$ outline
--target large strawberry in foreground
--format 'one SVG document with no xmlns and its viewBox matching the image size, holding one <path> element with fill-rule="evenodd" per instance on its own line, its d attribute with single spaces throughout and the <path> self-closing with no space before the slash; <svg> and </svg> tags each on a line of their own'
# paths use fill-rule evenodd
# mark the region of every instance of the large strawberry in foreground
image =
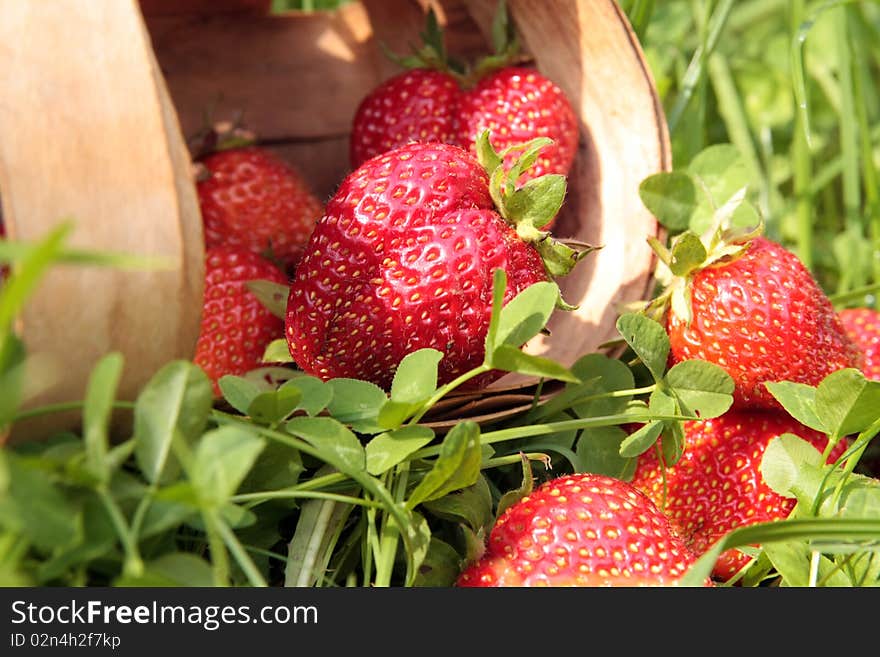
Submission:
<svg viewBox="0 0 880 657">
<path fill-rule="evenodd" d="M 226 246 L 209 248 L 206 253 L 206 276 L 201 324 L 194 360 L 207 373 L 213 384 L 215 395 L 220 395 L 218 380 L 226 374 L 240 375 L 259 366 L 266 347 L 273 340 L 281 338 L 283 334 L 283 321 L 271 313 L 246 286 L 249 281 L 266 280 L 283 285 L 287 282 L 286 276 L 272 263 L 247 249 Z"/>
<path fill-rule="evenodd" d="M 668 520 L 648 497 L 626 482 L 602 475 L 583 473 L 560 477 L 546 482 L 502 512 L 490 533 L 485 553 L 475 562 L 467 566 L 455 582 L 458 587 L 609 586 L 675 586 L 695 560 L 694 556 L 672 529 Z"/>
<path fill-rule="evenodd" d="M 546 176 L 548 196 L 514 187 L 517 174 L 498 175 L 490 186 L 490 171 L 497 170 L 503 157 L 488 146 L 488 135 L 483 136 L 483 163 L 460 147 L 439 143 L 410 143 L 367 161 L 345 179 L 329 202 L 311 237 L 290 288 L 287 310 L 286 333 L 291 356 L 301 369 L 320 378 L 351 377 L 370 381 L 388 389 L 400 360 L 419 348 L 434 348 L 444 355 L 438 366 L 441 384 L 483 363 L 485 339 L 491 315 L 493 274 L 498 267 L 507 273 L 506 302 L 532 284 L 567 272 L 582 254 L 554 241 L 538 227 L 558 210 L 564 194 L 564 178 Z M 534 160 L 543 142 L 539 140 L 524 151 L 525 164 Z M 538 220 L 529 199 L 545 204 L 543 219 Z M 479 381 L 484 384 L 498 375 L 490 372 Z"/>
<path fill-rule="evenodd" d="M 782 408 L 764 385 L 768 382 L 789 381 L 815 386 L 831 372 L 848 367 L 860 367 L 862 357 L 858 348 L 848 336 L 830 301 L 815 279 L 793 252 L 759 234 L 737 244 L 719 244 L 718 257 L 713 258 L 713 248 L 707 249 L 707 261 L 693 267 L 676 281 L 680 285 L 671 292 L 679 298 L 671 303 L 666 318 L 672 364 L 691 359 L 706 360 L 722 367 L 734 380 L 734 406 L 741 407 Z"/>
<path fill-rule="evenodd" d="M 864 361 L 862 367 L 862 371 L 866 378 L 880 381 L 880 312 L 872 308 L 862 307 L 842 309 L 838 314 L 848 335 L 864 353 Z"/>
<path fill-rule="evenodd" d="M 791 513 L 796 500 L 778 495 L 766 483 L 760 471 L 761 460 L 769 442 L 783 433 L 792 433 L 808 441 L 820 451 L 827 446 L 827 436 L 801 424 L 782 411 L 732 411 L 708 420 L 685 422 L 684 451 L 679 461 L 672 466 L 663 468 L 654 449 L 640 456 L 632 484 L 651 498 L 670 519 L 672 525 L 694 553 L 699 556 L 709 549 L 714 542 L 733 529 L 751 524 L 785 519 Z M 713 570 L 713 577 L 727 581 L 751 560 L 747 555 L 733 548 L 722 553 Z M 836 459 L 847 446 L 844 440 L 832 449 L 829 461 Z"/>
<path fill-rule="evenodd" d="M 203 219 L 206 247 L 223 246 L 244 247 L 259 255 L 269 255 L 291 271 L 301 256 L 302 250 L 322 212 L 322 205 L 297 170 L 280 158 L 264 148 L 256 146 L 225 148 L 204 156 L 198 160 L 203 170 L 196 185 Z"/>
</svg>

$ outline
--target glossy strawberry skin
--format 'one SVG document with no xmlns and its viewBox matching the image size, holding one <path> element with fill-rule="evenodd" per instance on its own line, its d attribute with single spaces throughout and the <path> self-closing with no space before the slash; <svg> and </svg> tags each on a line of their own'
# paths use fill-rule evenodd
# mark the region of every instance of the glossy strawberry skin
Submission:
<svg viewBox="0 0 880 657">
<path fill-rule="evenodd" d="M 286 326 L 290 354 L 301 369 L 319 378 L 350 377 L 371 381 L 387 390 L 399 361 L 407 354 L 420 348 L 434 348 L 445 354 L 439 364 L 439 381 L 445 382 L 483 362 L 485 337 L 491 313 L 493 271 L 499 266 L 508 272 L 505 303 L 528 285 L 548 278 L 538 251 L 518 238 L 512 228 L 494 211 L 485 171 L 471 154 L 453 145 L 411 143 L 368 161 L 343 181 L 314 231 L 290 289 Z M 499 376 L 492 372 L 479 380 L 480 386 Z"/>
<path fill-rule="evenodd" d="M 225 246 L 209 248 L 206 252 L 206 275 L 200 333 L 193 361 L 201 367 L 211 379 L 215 396 L 221 395 L 217 381 L 225 374 L 240 375 L 259 366 L 266 347 L 273 340 L 283 338 L 284 322 L 272 314 L 247 287 L 247 282 L 253 280 L 267 280 L 283 285 L 287 283 L 286 276 L 272 263 L 246 249 Z"/>
<path fill-rule="evenodd" d="M 527 496 L 505 510 L 491 530 L 486 551 L 479 560 L 465 568 L 456 581 L 458 587 L 613 586 L 674 586 L 694 561 L 693 555 L 671 528 L 668 520 L 648 497 L 626 482 L 602 475 L 582 473 L 557 478 L 544 483 Z"/>
<path fill-rule="evenodd" d="M 861 350 L 864 356 L 862 371 L 866 378 L 880 382 L 880 312 L 871 308 L 848 308 L 841 310 L 838 314 L 846 332 Z"/>
<path fill-rule="evenodd" d="M 489 129 L 493 146 L 499 152 L 506 148 L 539 137 L 551 138 L 554 143 L 542 150 L 536 163 L 521 180 L 526 180 L 550 173 L 568 175 L 578 148 L 579 131 L 577 118 L 569 100 L 557 85 L 533 69 L 518 67 L 506 67 L 480 79 L 475 86 L 462 94 L 457 113 L 456 130 L 456 143 L 475 152 L 475 141 L 483 130 Z M 512 153 L 505 164 L 510 165 L 517 155 Z"/>
<path fill-rule="evenodd" d="M 206 249 L 216 246 L 231 246 L 244 247 L 261 256 L 270 252 L 275 259 L 291 270 L 296 264 L 322 210 L 322 205 L 296 170 L 280 158 L 264 148 L 252 146 L 216 151 L 199 160 L 207 172 L 196 184 L 203 220 Z"/>
<path fill-rule="evenodd" d="M 449 74 L 439 71 L 418 68 L 405 71 L 385 81 L 363 99 L 355 114 L 350 145 L 350 162 L 355 169 L 369 159 L 412 141 L 454 143 L 454 109 L 458 104 L 461 92 L 458 82 Z"/>
<path fill-rule="evenodd" d="M 671 310 L 667 315 L 667 330 L 671 343 L 670 360 L 672 364 L 690 359 L 706 360 L 723 367 L 735 381 L 734 402 L 735 407 L 781 408 L 763 383 L 786 380 L 815 386 L 828 374 L 841 368 L 861 366 L 861 353 L 847 335 L 830 301 L 809 272 L 792 252 L 764 237 L 756 237 L 744 254 L 734 260 L 705 268 L 694 274 L 691 298 L 693 318 L 690 326 Z"/>
<path fill-rule="evenodd" d="M 578 147 L 579 131 L 577 118 L 569 100 L 558 86 L 532 68 L 508 66 L 480 78 L 473 87 L 464 90 L 450 74 L 426 69 L 412 69 L 387 80 L 363 99 L 353 120 L 350 146 L 352 167 L 357 167 L 370 157 L 412 141 L 451 143 L 476 153 L 476 137 L 485 129 L 491 129 L 491 142 L 498 150 L 539 137 L 549 137 L 554 143 L 542 150 L 537 163 L 520 179 L 521 183 L 548 173 L 569 174 Z M 509 154 L 508 165 L 518 154 Z"/>
<path fill-rule="evenodd" d="M 684 450 L 679 462 L 665 469 L 666 491 L 664 500 L 663 471 L 654 449 L 640 456 L 632 484 L 651 498 L 669 518 L 673 527 L 697 556 L 701 555 L 726 533 L 738 527 L 787 518 L 794 507 L 796 500 L 778 495 L 766 484 L 760 471 L 760 464 L 767 446 L 772 439 L 785 433 L 795 434 L 822 451 L 827 445 L 827 436 L 799 423 L 783 411 L 753 410 L 732 410 L 719 417 L 701 421 L 686 422 Z M 748 556 L 733 548 L 722 553 L 713 570 L 713 577 L 726 581 L 751 560 Z M 847 446 L 842 440 L 830 452 L 829 463 L 840 456 Z"/>
</svg>

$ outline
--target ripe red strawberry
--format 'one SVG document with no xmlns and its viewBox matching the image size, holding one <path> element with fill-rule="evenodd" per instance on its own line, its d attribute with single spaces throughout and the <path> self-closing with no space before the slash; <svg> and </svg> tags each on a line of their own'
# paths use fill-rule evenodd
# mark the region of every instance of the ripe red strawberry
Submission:
<svg viewBox="0 0 880 657">
<path fill-rule="evenodd" d="M 838 314 L 847 333 L 850 337 L 862 351 L 864 355 L 864 361 L 862 367 L 862 371 L 866 378 L 880 381 L 880 312 L 874 309 L 862 307 L 842 309 Z"/>
<path fill-rule="evenodd" d="M 214 386 L 215 395 L 221 395 L 217 382 L 224 374 L 240 375 L 259 366 L 265 349 L 270 342 L 283 336 L 283 321 L 271 313 L 247 287 L 247 281 L 267 280 L 286 286 L 287 278 L 273 263 L 242 247 L 219 246 L 208 249 L 206 253 L 206 277 L 200 335 L 197 342 L 194 360 L 208 375 Z"/>
<path fill-rule="evenodd" d="M 690 273 L 685 288 L 686 306 L 691 314 L 690 323 L 681 305 L 672 304 L 667 315 L 666 325 L 670 340 L 672 364 L 689 359 L 701 359 L 717 364 L 730 374 L 735 384 L 734 407 L 781 408 L 765 387 L 764 382 L 790 381 L 816 386 L 826 375 L 836 370 L 861 365 L 861 354 L 844 329 L 830 301 L 811 274 L 793 252 L 762 236 L 752 238 L 738 253 L 725 256 Z"/>
<path fill-rule="evenodd" d="M 537 163 L 525 178 L 534 178 L 550 173 L 568 175 L 578 149 L 579 133 L 578 122 L 570 101 L 558 86 L 534 69 L 509 66 L 480 78 L 474 86 L 463 93 L 457 109 L 456 142 L 463 147 L 475 150 L 476 137 L 484 130 L 491 129 L 493 146 L 499 151 L 537 137 L 547 137 L 553 140 L 553 145 L 543 150 Z"/>
<path fill-rule="evenodd" d="M 672 529 L 668 520 L 648 497 L 626 482 L 603 475 L 583 473 L 556 478 L 540 485 L 530 494 L 509 507 L 500 515 L 489 536 L 486 552 L 459 575 L 455 586 L 464 587 L 601 586 L 675 586 L 695 560 L 694 556 Z"/>
<path fill-rule="evenodd" d="M 250 146 L 218 150 L 199 159 L 208 174 L 196 182 L 204 226 L 206 248 L 223 245 L 244 247 L 256 254 L 269 254 L 291 271 L 301 255 L 302 249 L 322 212 L 322 205 L 296 170 L 284 161 L 264 148 Z"/>
<path fill-rule="evenodd" d="M 385 81 L 361 101 L 353 120 L 353 129 L 350 144 L 350 160 L 355 169 L 370 158 L 412 141 L 455 143 L 454 110 L 461 94 L 459 84 L 453 76 L 441 71 L 423 68 L 418 68 L 405 71 Z"/>
<path fill-rule="evenodd" d="M 783 519 L 791 513 L 796 501 L 776 494 L 765 482 L 759 468 L 766 447 L 772 439 L 784 433 L 792 433 L 808 441 L 821 451 L 828 445 L 826 435 L 800 424 L 784 411 L 732 410 L 721 416 L 707 420 L 685 422 L 684 452 L 677 463 L 665 469 L 666 490 L 664 502 L 663 470 L 654 449 L 640 455 L 632 484 L 650 497 L 669 518 L 673 527 L 697 556 L 705 552 L 720 538 L 734 528 L 757 523 Z M 748 556 L 733 547 L 722 553 L 713 570 L 713 577 L 726 581 L 751 560 Z M 832 449 L 829 461 L 835 460 L 847 447 L 842 441 Z"/>
<path fill-rule="evenodd" d="M 452 143 L 476 153 L 476 139 L 485 130 L 491 130 L 493 146 L 499 151 L 538 137 L 550 138 L 554 143 L 542 152 L 539 162 L 525 175 L 524 180 L 550 173 L 565 175 L 569 173 L 578 147 L 579 135 L 578 120 L 570 101 L 560 87 L 532 67 L 516 64 L 520 58 L 514 36 L 509 32 L 507 43 L 496 43 L 496 52 L 467 71 L 455 70 L 446 58 L 442 42 L 442 33 L 436 23 L 433 13 L 429 12 L 424 48 L 405 62 L 413 68 L 390 78 L 373 90 L 362 100 L 353 120 L 350 141 L 351 164 L 354 169 L 370 158 L 411 141 Z M 496 19 L 502 22 L 501 33 L 512 30 L 504 11 Z"/>
<path fill-rule="evenodd" d="M 547 265 L 561 254 L 563 269 L 570 268 L 580 255 L 556 243 L 527 219 L 507 214 L 493 203 L 487 170 L 468 151 L 444 143 L 410 143 L 367 161 L 342 182 L 313 233 L 289 291 L 286 332 L 291 355 L 301 369 L 319 378 L 348 377 L 371 381 L 387 390 L 401 359 L 419 348 L 434 348 L 445 354 L 438 367 L 441 384 L 480 364 L 484 357 L 484 342 L 491 314 L 493 273 L 497 267 L 506 271 L 508 282 L 504 303 L 533 283 L 549 279 Z M 492 372 L 479 380 L 482 385 L 500 375 Z M 497 194 L 506 199 L 505 182 L 501 182 Z M 560 194 L 553 213 L 563 201 Z"/>
</svg>

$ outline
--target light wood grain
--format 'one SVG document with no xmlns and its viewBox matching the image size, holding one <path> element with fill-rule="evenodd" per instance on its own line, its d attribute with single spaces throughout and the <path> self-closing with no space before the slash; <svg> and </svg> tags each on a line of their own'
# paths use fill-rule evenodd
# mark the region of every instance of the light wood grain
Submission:
<svg viewBox="0 0 880 657">
<path fill-rule="evenodd" d="M 198 332 L 204 275 L 201 221 L 190 173 L 190 162 L 164 82 L 157 68 L 139 8 L 133 0 L 55 0 L 48 2 L 0 1 L 0 185 L 5 219 L 12 239 L 38 240 L 60 221 L 69 218 L 76 222 L 71 244 L 81 248 L 168 257 L 174 266 L 166 271 L 124 271 L 116 268 L 63 266 L 52 269 L 24 310 L 20 328 L 28 349 L 53 363 L 57 379 L 29 406 L 82 399 L 88 375 L 99 358 L 109 351 L 120 350 L 127 359 L 119 396 L 130 400 L 159 366 L 176 357 L 191 358 Z M 74 423 L 74 416 L 50 416 L 43 421 L 16 425 L 11 438 L 31 437 Z"/>
</svg>

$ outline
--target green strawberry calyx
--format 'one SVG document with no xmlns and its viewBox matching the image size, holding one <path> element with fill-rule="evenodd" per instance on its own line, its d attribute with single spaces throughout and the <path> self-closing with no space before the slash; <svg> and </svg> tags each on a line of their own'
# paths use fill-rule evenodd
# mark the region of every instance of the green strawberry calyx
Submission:
<svg viewBox="0 0 880 657">
<path fill-rule="evenodd" d="M 213 153 L 255 145 L 258 141 L 256 133 L 244 126 L 242 114 L 238 112 L 231 120 L 214 120 L 210 117 L 214 110 L 208 110 L 202 128 L 187 140 L 193 160 L 195 163 Z"/>
<path fill-rule="evenodd" d="M 498 212 L 514 228 L 521 239 L 535 248 L 542 257 L 548 275 L 552 279 L 567 275 L 582 258 L 599 247 L 571 240 L 563 241 L 553 238 L 550 232 L 541 229 L 556 217 L 564 201 L 567 188 L 566 176 L 559 174 L 547 174 L 527 181 L 521 185 L 517 184 L 521 176 L 534 165 L 541 150 L 553 142 L 548 138 L 538 138 L 508 147 L 499 153 L 490 142 L 490 130 L 483 130 L 476 140 L 477 157 L 490 176 L 489 191 Z M 508 155 L 522 151 L 510 167 L 506 167 L 504 163 Z M 562 302 L 561 306 L 570 309 L 575 307 Z"/>
<path fill-rule="evenodd" d="M 420 33 L 421 43 L 416 46 L 412 46 L 410 55 L 398 55 L 391 51 L 386 44 L 380 43 L 381 48 L 389 59 L 405 69 L 428 69 L 444 72 L 457 80 L 461 88 L 467 89 L 473 86 L 478 80 L 492 72 L 513 65 L 527 62 L 532 59 L 521 52 L 520 44 L 508 12 L 505 0 L 500 0 L 494 16 L 491 31 L 493 52 L 472 63 L 461 61 L 450 56 L 446 48 L 444 33 L 433 7 L 428 8 L 424 30 Z"/>
<path fill-rule="evenodd" d="M 659 321 L 668 309 L 689 326 L 693 318 L 691 299 L 693 278 L 697 272 L 710 267 L 725 266 L 745 253 L 752 240 L 764 233 L 764 222 L 760 217 L 757 225 L 750 227 L 731 226 L 731 218 L 736 209 L 745 201 L 746 188 L 742 188 L 726 203 L 714 212 L 712 224 L 700 235 L 688 229 L 674 236 L 667 247 L 654 236 L 647 239 L 659 260 L 655 273 L 657 280 L 664 285 L 663 291 L 645 307 L 645 312 Z"/>
</svg>

